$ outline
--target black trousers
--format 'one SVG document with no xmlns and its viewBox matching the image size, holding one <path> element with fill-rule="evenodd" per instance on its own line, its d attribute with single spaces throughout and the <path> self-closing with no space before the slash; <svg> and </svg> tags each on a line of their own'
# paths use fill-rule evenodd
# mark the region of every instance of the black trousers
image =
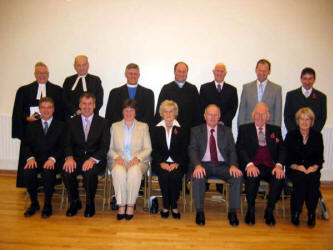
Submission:
<svg viewBox="0 0 333 250">
<path fill-rule="evenodd" d="M 94 165 L 93 168 L 87 171 L 82 171 L 82 166 L 85 161 L 76 161 L 77 165 L 74 172 L 70 173 L 63 171 L 62 175 L 64 183 L 69 194 L 69 200 L 71 203 L 79 199 L 78 184 L 77 175 L 83 175 L 83 183 L 86 193 L 86 198 L 87 204 L 94 202 L 98 181 L 98 174 L 102 173 L 105 169 L 105 162 L 100 161 L 99 163 Z"/>
<path fill-rule="evenodd" d="M 305 200 L 305 202 L 309 214 L 314 214 L 317 206 L 319 197 L 320 177 L 321 176 L 320 171 L 317 170 L 316 172 L 308 174 L 295 170 L 291 170 L 288 176 L 292 181 L 293 185 L 293 190 L 290 203 L 292 213 L 298 212 L 302 212 L 302 208 Z"/>
<path fill-rule="evenodd" d="M 43 165 L 38 164 L 39 168 L 28 169 L 24 169 L 23 172 L 23 179 L 28 192 L 32 203 L 38 203 L 37 194 L 37 189 L 40 183 L 37 177 L 38 173 L 41 173 L 42 179 L 42 184 L 44 188 L 45 198 L 45 204 L 50 204 L 54 190 L 54 188 L 56 181 L 56 171 L 54 170 L 43 169 L 42 167 Z"/>
<path fill-rule="evenodd" d="M 183 174 L 183 170 L 182 166 L 180 166 L 176 169 L 170 172 L 166 171 L 159 166 L 155 168 L 158 176 L 158 179 L 162 194 L 163 204 L 163 208 L 166 209 L 176 209 L 177 207 L 177 200 L 178 202 L 180 192 Z"/>
<path fill-rule="evenodd" d="M 258 190 L 260 184 L 260 180 L 263 180 L 269 183 L 269 193 L 267 205 L 267 209 L 272 210 L 274 209 L 275 205 L 275 204 L 278 200 L 280 196 L 283 186 L 285 180 L 283 179 L 277 179 L 275 175 L 272 175 L 272 172 L 273 168 L 265 166 L 266 165 L 259 165 L 258 168 L 260 172 L 260 174 L 256 177 L 252 177 L 246 176 L 246 172 L 245 175 L 246 180 L 245 182 L 246 196 L 248 204 L 248 209 L 255 209 L 255 202 Z"/>
</svg>

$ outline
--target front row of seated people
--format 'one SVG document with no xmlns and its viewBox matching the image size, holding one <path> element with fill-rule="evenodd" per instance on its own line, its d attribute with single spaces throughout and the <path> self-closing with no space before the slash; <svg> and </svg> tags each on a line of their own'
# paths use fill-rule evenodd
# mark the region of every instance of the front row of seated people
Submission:
<svg viewBox="0 0 333 250">
<path fill-rule="evenodd" d="M 182 178 L 189 158 L 189 167 L 193 183 L 193 195 L 196 208 L 196 224 L 205 226 L 204 203 L 207 178 L 216 177 L 225 181 L 230 185 L 228 218 L 231 225 L 236 227 L 239 223 L 236 212 L 240 205 L 241 186 L 244 180 L 248 207 L 244 222 L 249 225 L 255 225 L 255 202 L 260 181 L 264 180 L 269 183 L 269 194 L 264 218 L 267 225 L 275 226 L 273 211 L 281 193 L 285 177 L 283 166 L 286 165 L 286 173 L 293 183 L 291 202 L 292 223 L 297 226 L 304 201 L 308 210 L 308 225 L 312 227 L 315 223 L 315 212 L 319 197 L 320 172 L 323 162 L 323 144 L 322 135 L 312 129 L 315 117 L 310 108 L 303 108 L 298 111 L 295 117 L 299 129 L 287 133 L 284 144 L 279 127 L 266 124 L 270 117 L 267 105 L 259 102 L 255 107 L 252 114 L 253 123 L 239 126 L 237 143 L 235 144 L 231 130 L 219 123 L 220 111 L 216 105 L 208 105 L 204 114 L 205 123 L 192 128 L 189 147 L 186 149 L 187 137 L 177 120 L 178 106 L 174 101 L 165 100 L 158 109 L 163 120 L 149 130 L 148 125 L 135 119 L 136 109 L 135 100 L 129 99 L 125 101 L 122 108 L 123 120 L 112 124 L 111 130 L 106 119 L 94 114 L 95 98 L 91 93 L 84 93 L 80 99 L 81 114 L 69 120 L 67 126 L 53 118 L 54 102 L 48 97 L 42 98 L 39 104 L 41 119 L 29 124 L 23 146 L 26 162 L 24 169 L 24 176 L 31 202 L 30 207 L 23 213 L 27 217 L 34 215 L 40 208 L 37 197 L 37 174 L 41 174 L 44 188 L 45 200 L 41 215 L 44 219 L 52 215 L 51 201 L 57 173 L 61 171 L 64 183 L 68 192 L 70 205 L 66 213 L 68 217 L 75 216 L 82 205 L 79 197 L 77 175 L 82 175 L 86 196 L 85 217 L 92 217 L 95 213 L 95 196 L 99 175 L 105 171 L 108 155 L 117 204 L 119 208 L 117 215 L 118 220 L 133 218 L 142 176 L 148 171 L 148 164 L 152 159 L 152 169 L 158 176 L 163 198 L 163 207 L 160 212 L 162 218 L 168 218 L 171 209 L 172 218 L 180 219 L 180 213 L 177 207 Z"/>
</svg>

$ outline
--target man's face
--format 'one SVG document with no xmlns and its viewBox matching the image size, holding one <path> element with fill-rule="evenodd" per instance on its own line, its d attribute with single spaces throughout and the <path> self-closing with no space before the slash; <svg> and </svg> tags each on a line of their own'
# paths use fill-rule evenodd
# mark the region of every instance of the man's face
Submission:
<svg viewBox="0 0 333 250">
<path fill-rule="evenodd" d="M 315 81 L 315 78 L 313 74 L 305 74 L 301 77 L 301 81 L 304 88 L 308 90 L 308 89 L 312 88 L 313 85 Z"/>
<path fill-rule="evenodd" d="M 137 84 L 138 82 L 139 76 L 140 78 L 140 73 L 138 69 L 127 69 L 125 73 L 125 77 L 127 78 L 127 83 L 133 85 Z"/>
<path fill-rule="evenodd" d="M 218 124 L 220 117 L 220 113 L 218 108 L 214 106 L 209 106 L 206 110 L 204 117 L 206 122 L 209 127 L 213 128 Z"/>
<path fill-rule="evenodd" d="M 41 114 L 41 118 L 46 121 L 50 119 L 53 115 L 54 111 L 54 105 L 50 102 L 43 102 L 39 105 L 39 109 Z"/>
<path fill-rule="evenodd" d="M 35 72 L 34 74 L 37 82 L 43 84 L 44 84 L 48 81 L 49 75 L 48 69 L 46 67 L 42 66 L 38 66 L 35 68 Z"/>
<path fill-rule="evenodd" d="M 223 82 L 227 72 L 226 73 L 226 69 L 224 65 L 216 65 L 213 71 L 214 77 L 216 82 L 220 83 Z"/>
<path fill-rule="evenodd" d="M 81 112 L 81 114 L 86 117 L 88 117 L 92 115 L 94 111 L 95 107 L 95 104 L 93 98 L 90 98 L 82 97 L 79 105 Z"/>
<path fill-rule="evenodd" d="M 82 56 L 80 56 L 76 58 L 74 65 L 74 67 L 78 75 L 82 76 L 87 74 L 88 73 L 89 65 L 87 58 Z"/>
<path fill-rule="evenodd" d="M 178 64 L 174 72 L 175 78 L 176 81 L 180 82 L 184 82 L 186 81 L 188 72 L 187 69 L 186 65 L 182 63 Z"/>
<path fill-rule="evenodd" d="M 256 107 L 252 114 L 252 118 L 256 126 L 261 127 L 263 127 L 270 118 L 270 115 L 268 110 L 266 106 L 262 105 L 258 105 L 260 106 L 256 106 Z"/>
<path fill-rule="evenodd" d="M 267 63 L 259 63 L 258 66 L 255 71 L 257 76 L 258 81 L 261 82 L 265 81 L 270 73 L 269 66 Z"/>
</svg>

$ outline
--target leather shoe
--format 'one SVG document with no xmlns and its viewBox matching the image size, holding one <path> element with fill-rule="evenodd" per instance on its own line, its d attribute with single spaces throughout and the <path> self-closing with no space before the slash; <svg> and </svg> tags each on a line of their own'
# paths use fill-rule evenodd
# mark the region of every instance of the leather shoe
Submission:
<svg viewBox="0 0 333 250">
<path fill-rule="evenodd" d="M 86 204 L 86 207 L 84 213 L 84 217 L 89 218 L 94 216 L 95 214 L 95 206 L 93 201 L 92 203 Z"/>
<path fill-rule="evenodd" d="M 36 213 L 36 210 L 37 212 L 40 208 L 39 204 L 37 203 L 31 203 L 30 207 L 25 211 L 24 216 L 26 217 L 30 217 Z"/>
<path fill-rule="evenodd" d="M 164 213 L 162 209 L 160 212 L 161 218 L 168 218 L 169 216 L 169 211 L 165 212 Z"/>
<path fill-rule="evenodd" d="M 197 212 L 196 215 L 196 224 L 200 226 L 206 225 L 205 224 L 205 219 L 204 212 Z"/>
<path fill-rule="evenodd" d="M 249 209 L 246 214 L 245 218 L 245 222 L 246 224 L 251 226 L 254 225 L 255 225 L 255 214 L 254 210 L 251 210 Z"/>
<path fill-rule="evenodd" d="M 230 225 L 234 226 L 238 226 L 239 225 L 239 221 L 237 217 L 236 212 L 229 212 L 228 215 L 228 217 Z"/>
<path fill-rule="evenodd" d="M 42 219 L 43 218 L 47 218 L 51 216 L 52 214 L 52 208 L 51 204 L 45 204 L 41 214 Z"/>
<path fill-rule="evenodd" d="M 271 210 L 266 209 L 264 219 L 265 217 L 265 223 L 269 226 L 274 226 L 276 224 L 275 219 L 273 213 L 273 211 Z"/>
<path fill-rule="evenodd" d="M 125 214 L 126 221 L 127 219 L 128 221 L 132 219 L 134 216 L 133 214 Z"/>
<path fill-rule="evenodd" d="M 312 214 L 308 214 L 308 226 L 310 227 L 314 227 L 316 223 L 316 217 L 314 213 L 310 213 Z"/>
<path fill-rule="evenodd" d="M 179 211 L 176 213 L 173 211 L 171 211 L 172 215 L 173 218 L 176 219 L 180 219 L 181 217 L 181 215 Z"/>
<path fill-rule="evenodd" d="M 71 202 L 70 206 L 66 213 L 67 218 L 68 217 L 71 217 L 76 215 L 79 209 L 80 210 L 82 207 L 82 205 L 80 200 L 76 200 L 76 201 Z"/>
<path fill-rule="evenodd" d="M 125 218 L 126 216 L 126 214 L 117 214 L 117 220 L 121 220 Z"/>
<path fill-rule="evenodd" d="M 299 212 L 294 212 L 296 213 L 292 213 L 291 220 L 292 224 L 296 226 L 299 226 L 300 221 L 299 218 L 299 214 L 300 216 Z"/>
</svg>

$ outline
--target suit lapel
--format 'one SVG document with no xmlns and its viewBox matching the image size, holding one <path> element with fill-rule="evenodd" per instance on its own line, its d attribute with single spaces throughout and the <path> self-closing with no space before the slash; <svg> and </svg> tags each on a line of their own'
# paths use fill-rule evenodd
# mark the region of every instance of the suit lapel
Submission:
<svg viewBox="0 0 333 250">
<path fill-rule="evenodd" d="M 140 85 L 138 85 L 136 91 L 134 99 L 137 101 L 141 96 L 141 92 L 142 90 Z"/>
<path fill-rule="evenodd" d="M 257 104 L 258 100 L 258 92 L 257 85 L 257 81 L 253 81 L 255 82 L 252 82 L 252 85 L 250 89 L 252 93 L 251 92 L 251 96 L 255 96 L 256 97 L 252 99 L 257 101 L 256 102 Z"/>
<path fill-rule="evenodd" d="M 223 155 L 224 149 L 224 147 L 222 147 L 226 144 L 224 143 L 223 143 L 225 139 L 224 137 L 224 133 L 222 131 L 222 127 L 218 125 L 217 126 L 217 143 L 219 150 L 225 160 L 225 156 Z"/>
<path fill-rule="evenodd" d="M 262 99 L 262 102 L 266 103 L 270 103 L 266 101 L 270 100 L 269 99 L 269 94 L 273 91 L 271 90 L 272 86 L 271 82 L 268 80 L 267 79 L 267 83 L 265 88 L 264 91 Z"/>
<path fill-rule="evenodd" d="M 201 141 L 203 145 L 205 145 L 203 149 L 205 149 L 201 152 L 202 156 L 201 154 L 200 159 L 202 159 L 207 149 L 208 144 L 207 141 L 207 125 L 205 124 L 204 123 L 201 127 L 201 135 L 202 139 Z"/>
<path fill-rule="evenodd" d="M 31 89 L 31 95 L 33 98 L 33 99 L 38 101 L 36 98 L 38 90 L 38 83 L 36 82 L 34 82 Z"/>
<path fill-rule="evenodd" d="M 125 100 L 129 98 L 128 89 L 127 90 L 127 85 L 126 84 L 122 87 L 121 91 L 122 89 L 121 93 L 123 97 L 122 100 Z M 121 104 L 122 106 L 122 103 Z"/>
<path fill-rule="evenodd" d="M 77 117 L 76 122 L 76 126 L 78 129 L 79 136 L 84 143 L 85 141 L 84 129 L 83 127 L 81 115 L 79 116 L 75 116 Z M 71 118 L 74 119 L 76 118 Z"/>
<path fill-rule="evenodd" d="M 92 120 L 91 123 L 87 139 L 87 142 L 93 137 L 94 133 L 97 129 L 97 124 L 96 119 L 97 121 L 96 115 L 94 115 Z M 84 128 L 82 127 L 83 128 L 83 137 L 85 136 L 84 133 Z M 82 123 L 81 121 L 81 127 L 82 125 Z"/>
<path fill-rule="evenodd" d="M 131 155 L 133 155 L 133 150 L 135 149 L 134 142 L 138 140 L 137 138 L 139 135 L 139 130 L 138 125 L 136 120 L 134 120 L 134 127 L 132 132 L 131 139 L 130 147 Z"/>
</svg>

